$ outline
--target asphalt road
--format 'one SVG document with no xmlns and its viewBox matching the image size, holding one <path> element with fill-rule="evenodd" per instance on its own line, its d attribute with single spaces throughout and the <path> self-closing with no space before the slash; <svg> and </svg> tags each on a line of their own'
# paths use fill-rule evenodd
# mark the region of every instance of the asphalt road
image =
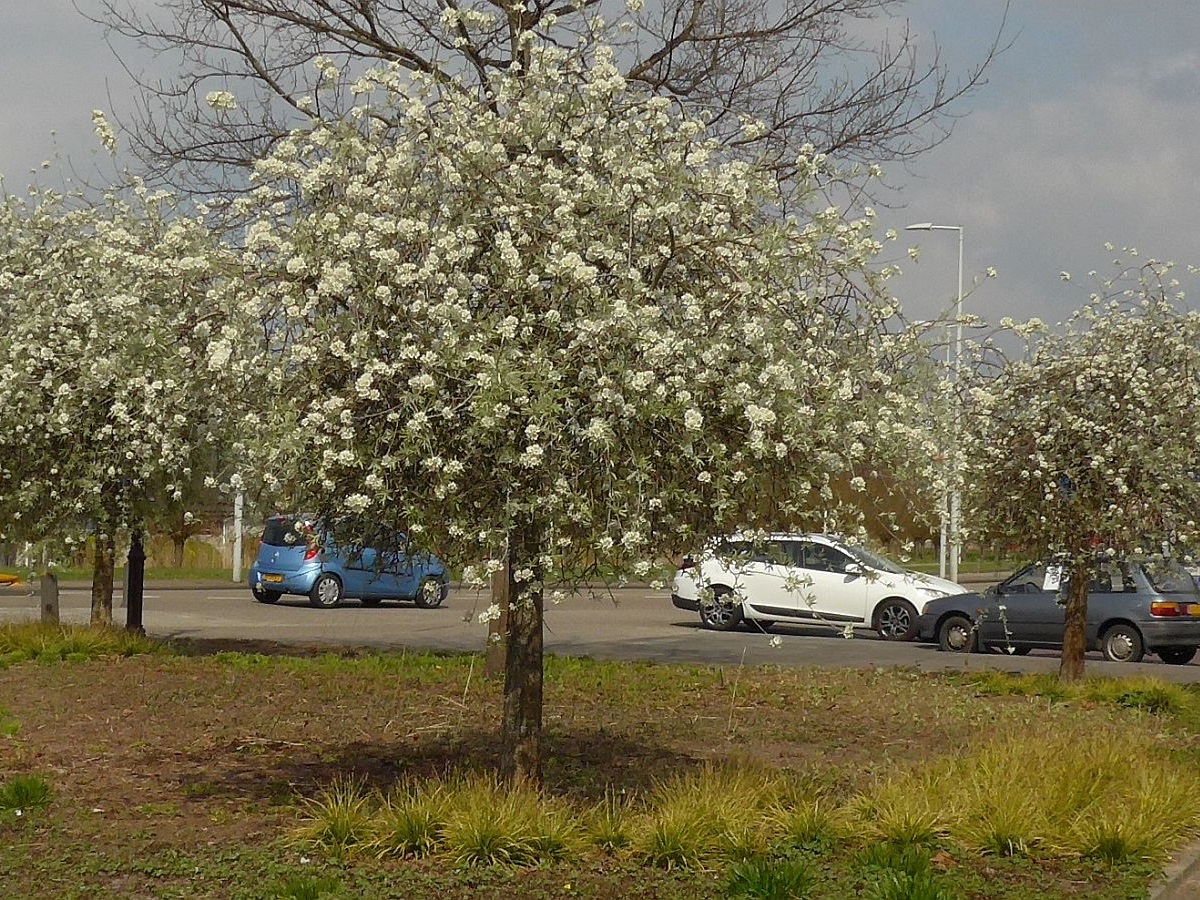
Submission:
<svg viewBox="0 0 1200 900">
<path fill-rule="evenodd" d="M 1055 654 L 1036 652 L 1024 658 L 981 653 L 968 656 L 941 653 L 934 646 L 887 643 L 864 631 L 849 641 L 827 628 L 803 626 L 779 626 L 769 635 L 744 631 L 721 633 L 700 629 L 697 614 L 674 609 L 667 593 L 637 587 L 578 594 L 546 609 L 546 651 L 554 654 L 679 663 L 846 667 L 903 666 L 932 671 L 996 668 L 1012 671 L 1057 671 L 1058 659 Z M 480 651 L 484 646 L 487 627 L 478 623 L 478 614 L 491 602 L 486 594 L 454 589 L 442 608 L 427 611 L 405 604 L 386 603 L 379 608 L 365 608 L 352 600 L 335 610 L 312 609 L 304 598 L 286 598 L 272 607 L 255 602 L 246 588 L 214 586 L 146 590 L 143 621 L 149 635 L 164 638 L 243 639 L 290 643 L 464 651 Z M 1169 681 L 1200 683 L 1200 664 L 1169 666 L 1152 657 L 1140 664 L 1111 664 L 1090 653 L 1088 667 L 1091 674 L 1152 675 Z M 38 618 L 38 596 L 16 591 L 0 592 L 0 622 Z M 88 620 L 89 591 L 65 586 L 59 598 L 63 622 L 82 623 Z M 116 609 L 115 617 L 124 622 L 125 609 Z M 778 647 L 770 639 L 778 635 Z"/>
</svg>

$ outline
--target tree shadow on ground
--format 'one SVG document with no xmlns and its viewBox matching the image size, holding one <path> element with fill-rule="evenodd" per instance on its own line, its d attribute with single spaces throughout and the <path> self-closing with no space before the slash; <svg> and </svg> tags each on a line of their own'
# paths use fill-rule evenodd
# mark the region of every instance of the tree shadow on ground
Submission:
<svg viewBox="0 0 1200 900">
<path fill-rule="evenodd" d="M 463 729 L 452 735 L 413 735 L 321 745 L 265 740 L 244 741 L 175 762 L 185 797 L 239 797 L 274 803 L 290 802 L 298 796 L 311 796 L 338 780 L 355 782 L 367 789 L 386 792 L 407 780 L 442 779 L 459 775 L 486 774 L 500 771 L 499 735 L 492 731 Z M 637 793 L 647 790 L 658 780 L 703 766 L 705 760 L 633 737 L 599 729 L 548 733 L 544 784 L 550 793 L 588 800 L 601 799 L 609 790 Z"/>
</svg>

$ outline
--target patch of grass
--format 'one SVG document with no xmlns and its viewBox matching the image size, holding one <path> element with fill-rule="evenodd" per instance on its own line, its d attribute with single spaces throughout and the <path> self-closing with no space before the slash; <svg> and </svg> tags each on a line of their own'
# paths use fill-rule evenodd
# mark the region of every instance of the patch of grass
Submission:
<svg viewBox="0 0 1200 900">
<path fill-rule="evenodd" d="M 20 731 L 20 723 L 5 710 L 0 707 L 0 737 L 15 737 Z M 0 668 L 3 668 L 3 663 L 0 663 Z"/>
<path fill-rule="evenodd" d="M 658 783 L 648 798 L 644 824 L 634 843 L 636 852 L 649 864 L 668 869 L 698 867 L 719 859 L 740 860 L 760 855 L 766 848 L 771 805 L 785 792 L 786 783 L 780 774 L 744 763 L 733 763 L 721 766 L 706 766 L 703 770 Z"/>
<path fill-rule="evenodd" d="M 373 799 L 359 780 L 339 778 L 314 798 L 303 801 L 307 820 L 296 830 L 295 839 L 300 846 L 322 850 L 337 859 L 370 839 Z"/>
<path fill-rule="evenodd" d="M 46 664 L 64 661 L 78 662 L 105 657 L 122 657 L 166 652 L 165 645 L 124 629 L 58 625 L 44 625 L 38 622 L 24 623 L 8 623 L 0 625 L 0 668 L 20 662 L 35 660 Z"/>
<path fill-rule="evenodd" d="M 1084 698 L 1098 702 L 1105 702 L 1123 707 L 1141 710 L 1152 714 L 1177 716 L 1192 711 L 1196 706 L 1194 693 L 1182 686 L 1147 677 L 1126 679 L 1087 679 L 1078 687 Z"/>
<path fill-rule="evenodd" d="M 816 882 L 815 874 L 811 863 L 801 859 L 789 858 L 777 859 L 754 857 L 735 864 L 730 871 L 725 884 L 726 894 L 730 897 L 751 900 L 799 900 L 810 896 Z"/>
<path fill-rule="evenodd" d="M 585 827 L 586 836 L 589 842 L 606 853 L 615 854 L 628 849 L 632 844 L 633 815 L 630 801 L 610 789 L 602 800 L 592 809 Z"/>
<path fill-rule="evenodd" d="M 858 863 L 861 867 L 871 870 L 898 873 L 915 876 L 931 873 L 931 851 L 923 845 L 885 841 L 870 844 L 861 851 L 858 858 Z"/>
<path fill-rule="evenodd" d="M 582 846 L 581 827 L 572 809 L 562 802 L 543 797 L 534 786 L 522 783 L 508 784 L 491 775 L 470 775 L 452 782 L 446 789 L 446 821 L 442 835 L 444 851 L 456 865 L 467 867 L 526 865 L 567 857 Z"/>
<path fill-rule="evenodd" d="M 1087 678 L 1077 683 L 1064 683 L 1052 674 L 1021 674 L 996 671 L 986 671 L 969 674 L 966 679 L 979 694 L 1040 697 L 1052 702 L 1091 702 L 1139 710 L 1154 714 L 1200 719 L 1200 697 L 1194 687 L 1176 684 L 1145 676 L 1126 678 Z"/>
<path fill-rule="evenodd" d="M 1107 858 L 1158 860 L 1200 827 L 1200 777 L 1189 767 L 1155 752 L 1153 737 L 1127 726 L 1103 729 L 1078 725 L 1047 734 L 1033 732 L 1010 735 L 990 742 L 972 753 L 938 759 L 922 772 L 898 776 L 873 788 L 848 804 L 863 833 L 897 843 L 928 844 L 944 836 L 977 851 L 1003 856 L 1038 855 L 1079 855 Z"/>
<path fill-rule="evenodd" d="M 960 900 L 960 895 L 931 871 L 916 873 L 888 871 L 868 890 L 865 896 L 871 900 Z"/>
<path fill-rule="evenodd" d="M 281 883 L 271 895 L 272 900 L 320 900 L 340 894 L 340 884 L 336 879 L 326 876 L 294 876 Z"/>
<path fill-rule="evenodd" d="M 981 695 L 994 696 L 1035 696 L 1044 698 L 1051 702 L 1060 702 L 1070 698 L 1070 687 L 1055 676 L 1039 673 L 1011 673 L 995 670 L 985 670 L 967 674 L 964 679 Z"/>
<path fill-rule="evenodd" d="M 49 805 L 52 793 L 49 782 L 40 776 L 30 775 L 15 775 L 0 785 L 0 811 L 20 812 L 43 808 Z"/>
<path fill-rule="evenodd" d="M 478 664 L 478 656 L 473 654 L 444 654 L 432 652 L 389 652 L 350 650 L 343 653 L 325 652 L 310 656 L 292 656 L 225 650 L 211 655 L 228 669 L 259 672 L 318 673 L 331 676 L 351 674 L 366 677 L 401 677 L 419 685 L 444 683 L 450 675 L 461 672 L 465 674 Z M 183 655 L 195 654 L 197 647 L 181 642 L 174 647 Z"/>
<path fill-rule="evenodd" d="M 433 853 L 440 845 L 448 811 L 446 791 L 441 784 L 434 782 L 429 784 L 407 783 L 387 797 L 371 821 L 369 846 L 381 857 L 420 858 Z"/>
</svg>

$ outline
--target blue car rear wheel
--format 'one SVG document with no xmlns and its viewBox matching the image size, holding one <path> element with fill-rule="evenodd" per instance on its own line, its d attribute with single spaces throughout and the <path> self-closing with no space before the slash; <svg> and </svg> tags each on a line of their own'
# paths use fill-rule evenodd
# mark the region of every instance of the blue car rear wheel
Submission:
<svg viewBox="0 0 1200 900">
<path fill-rule="evenodd" d="M 423 579 L 414 598 L 415 604 L 419 607 L 428 609 L 440 606 L 448 594 L 449 588 L 448 583 L 440 579 L 430 577 Z"/>
<path fill-rule="evenodd" d="M 326 573 L 319 576 L 313 585 L 309 593 L 310 604 L 315 607 L 328 609 L 336 607 L 340 604 L 342 597 L 342 585 L 336 576 Z"/>
</svg>

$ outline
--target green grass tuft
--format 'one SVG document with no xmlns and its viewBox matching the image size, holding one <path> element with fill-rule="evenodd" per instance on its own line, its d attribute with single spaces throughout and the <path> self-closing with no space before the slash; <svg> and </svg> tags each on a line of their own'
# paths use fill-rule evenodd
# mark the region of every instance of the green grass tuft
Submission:
<svg viewBox="0 0 1200 900">
<path fill-rule="evenodd" d="M 811 864 L 803 860 L 794 858 L 774 859 L 754 857 L 735 864 L 730 871 L 725 884 L 726 894 L 730 897 L 754 900 L 796 900 L 810 896 L 816 881 Z"/>
<path fill-rule="evenodd" d="M 297 844 L 326 852 L 334 858 L 341 858 L 370 839 L 373 799 L 359 780 L 338 778 L 314 798 L 304 800 L 306 820 L 297 830 L 295 838 Z"/>
<path fill-rule="evenodd" d="M 635 852 L 649 864 L 667 869 L 700 867 L 719 860 L 741 860 L 761 854 L 768 844 L 770 818 L 773 805 L 787 789 L 787 783 L 779 773 L 742 763 L 704 769 L 657 784 L 648 799 L 644 824 L 634 843 Z"/>
<path fill-rule="evenodd" d="M 407 784 L 387 798 L 371 821 L 369 845 L 379 857 L 389 856 L 407 858 L 418 858 L 430 855 L 437 850 L 441 842 L 447 815 L 447 795 L 442 785 L 434 782 L 427 785 Z"/>
<path fill-rule="evenodd" d="M 606 853 L 615 854 L 627 850 L 633 843 L 632 823 L 633 815 L 631 802 L 610 790 L 605 792 L 605 797 L 590 811 L 585 830 L 588 841 Z"/>
<path fill-rule="evenodd" d="M 529 865 L 570 856 L 582 845 L 581 828 L 572 809 L 563 803 L 542 796 L 534 786 L 523 783 L 510 784 L 490 775 L 462 777 L 447 786 L 446 806 L 447 812 L 442 838 L 445 853 L 458 865 L 464 867 Z"/>
<path fill-rule="evenodd" d="M 948 887 L 942 884 L 938 877 L 930 871 L 916 873 L 888 871 L 869 890 L 865 896 L 871 900 L 959 900 L 958 895 Z"/>
<path fill-rule="evenodd" d="M 340 894 L 340 885 L 336 880 L 330 877 L 296 876 L 289 879 L 279 886 L 272 895 L 273 900 L 322 900 L 326 898 L 335 897 Z"/>
<path fill-rule="evenodd" d="M 26 775 L 16 775 L 0 785 L 0 811 L 22 812 L 48 806 L 51 800 L 52 792 L 49 782 L 40 776 Z"/>
</svg>

